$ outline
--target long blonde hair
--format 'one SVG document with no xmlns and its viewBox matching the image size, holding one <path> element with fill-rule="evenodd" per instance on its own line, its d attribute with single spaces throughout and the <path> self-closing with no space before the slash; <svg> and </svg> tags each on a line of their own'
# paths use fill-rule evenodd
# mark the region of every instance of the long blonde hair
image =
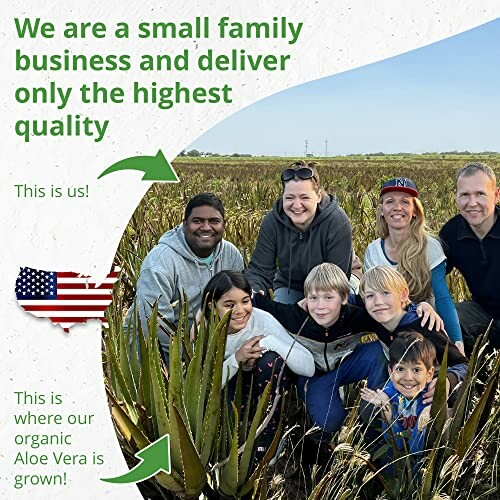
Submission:
<svg viewBox="0 0 500 500">
<path fill-rule="evenodd" d="M 415 197 L 411 197 L 413 201 L 414 211 L 414 215 L 410 223 L 409 234 L 405 240 L 401 241 L 397 249 L 398 255 L 398 263 L 397 268 L 407 281 L 412 301 L 417 302 L 427 301 L 432 295 L 431 273 L 428 262 L 427 253 L 427 238 L 429 233 L 425 224 L 425 217 L 423 207 L 419 199 Z M 377 234 L 380 238 L 385 239 L 389 236 L 389 228 L 385 219 L 382 214 L 382 198 L 381 196 L 377 212 L 376 227 Z"/>
</svg>

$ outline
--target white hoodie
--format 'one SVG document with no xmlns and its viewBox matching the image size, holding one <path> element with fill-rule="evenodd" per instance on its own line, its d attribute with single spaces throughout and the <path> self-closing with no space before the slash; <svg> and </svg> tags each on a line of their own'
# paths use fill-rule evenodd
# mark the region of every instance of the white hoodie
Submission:
<svg viewBox="0 0 500 500">
<path fill-rule="evenodd" d="M 237 373 L 239 366 L 235 355 L 239 348 L 247 341 L 256 336 L 265 335 L 265 338 L 260 340 L 259 345 L 269 351 L 277 352 L 285 361 L 287 366 L 296 374 L 310 377 L 314 375 L 315 371 L 314 357 L 305 347 L 298 342 L 294 342 L 293 338 L 273 316 L 265 311 L 253 307 L 252 313 L 245 327 L 241 330 L 233 334 L 228 334 L 226 344 L 222 386 Z"/>
</svg>

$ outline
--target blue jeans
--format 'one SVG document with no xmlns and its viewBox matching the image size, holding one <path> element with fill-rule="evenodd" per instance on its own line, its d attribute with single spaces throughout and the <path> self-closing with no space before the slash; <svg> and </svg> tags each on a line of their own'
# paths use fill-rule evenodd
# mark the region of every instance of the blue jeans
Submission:
<svg viewBox="0 0 500 500">
<path fill-rule="evenodd" d="M 298 389 L 299 395 L 306 404 L 306 408 L 315 425 L 322 429 L 321 436 L 316 436 L 321 440 L 329 440 L 333 432 L 339 430 L 347 414 L 340 396 L 339 387 L 366 379 L 369 388 L 375 389 L 383 386 L 388 379 L 387 360 L 379 342 L 371 342 L 364 344 L 358 344 L 352 353 L 343 359 L 334 370 L 309 377 L 298 376 Z"/>
<path fill-rule="evenodd" d="M 290 289 L 286 287 L 282 287 L 274 290 L 274 301 L 285 304 L 295 304 L 304 298 L 303 290 L 298 290 Z"/>
</svg>

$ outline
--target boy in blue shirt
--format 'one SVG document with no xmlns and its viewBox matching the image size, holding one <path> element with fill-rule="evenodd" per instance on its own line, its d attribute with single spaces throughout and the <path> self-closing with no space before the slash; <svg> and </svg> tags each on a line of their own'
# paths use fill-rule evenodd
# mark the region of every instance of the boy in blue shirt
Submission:
<svg viewBox="0 0 500 500">
<path fill-rule="evenodd" d="M 386 346 L 390 346 L 399 333 L 405 331 L 412 331 L 420 333 L 432 343 L 436 350 L 437 361 L 441 363 L 446 346 L 448 346 L 448 363 L 446 384 L 447 394 L 451 393 L 459 382 L 463 381 L 466 373 L 468 360 L 449 339 L 444 331 L 430 332 L 421 326 L 421 322 L 416 312 L 416 307 L 409 299 L 409 291 L 405 278 L 395 269 L 384 266 L 377 266 L 372 268 L 363 275 L 360 284 L 360 294 L 363 300 L 367 312 L 378 325 L 375 331 L 380 339 Z M 424 403 L 432 403 L 435 383 L 433 379 L 424 397 Z"/>
<path fill-rule="evenodd" d="M 394 442 L 398 450 L 403 451 L 407 449 L 416 456 L 423 451 L 425 440 L 425 432 L 430 413 L 430 405 L 424 402 L 424 396 L 429 384 L 433 379 L 436 361 L 436 349 L 433 343 L 417 332 L 401 332 L 392 342 L 389 349 L 389 370 L 390 380 L 383 389 L 373 390 L 367 387 L 361 390 L 362 399 L 381 408 L 383 418 L 384 440 L 392 444 L 391 431 L 394 436 Z M 403 432 L 407 433 L 407 447 L 404 443 Z"/>
</svg>

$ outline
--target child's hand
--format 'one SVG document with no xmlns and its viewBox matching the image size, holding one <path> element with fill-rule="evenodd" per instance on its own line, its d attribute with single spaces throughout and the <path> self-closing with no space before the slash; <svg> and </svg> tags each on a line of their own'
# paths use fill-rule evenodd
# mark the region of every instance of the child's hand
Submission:
<svg viewBox="0 0 500 500">
<path fill-rule="evenodd" d="M 260 340 L 264 338 L 264 335 L 260 335 L 252 338 L 245 342 L 238 350 L 235 355 L 236 361 L 239 363 L 243 363 L 246 367 L 250 360 L 255 360 L 260 358 L 265 348 L 260 346 Z"/>
<path fill-rule="evenodd" d="M 429 331 L 442 331 L 446 333 L 444 329 L 444 323 L 442 319 L 436 312 L 431 305 L 426 302 L 422 302 L 417 305 L 416 312 L 419 318 L 422 318 L 421 326 L 425 326 L 427 324 Z"/>
<path fill-rule="evenodd" d="M 361 389 L 361 397 L 363 400 L 376 406 L 382 406 L 386 405 L 389 401 L 389 396 L 380 389 L 373 390 L 366 387 Z"/>
</svg>

